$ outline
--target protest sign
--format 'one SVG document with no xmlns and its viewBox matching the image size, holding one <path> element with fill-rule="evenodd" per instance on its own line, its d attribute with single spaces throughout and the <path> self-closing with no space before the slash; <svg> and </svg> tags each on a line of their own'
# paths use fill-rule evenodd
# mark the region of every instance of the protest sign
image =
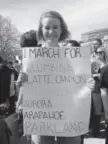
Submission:
<svg viewBox="0 0 108 144">
<path fill-rule="evenodd" d="M 90 54 L 90 50 L 85 47 L 80 47 L 78 48 L 74 47 L 70 48 L 62 47 L 49 48 L 41 47 L 37 47 L 33 48 L 23 48 L 23 72 L 27 73 L 28 77 L 28 81 L 24 84 L 23 95 L 23 108 L 24 126 L 24 130 L 25 134 L 37 134 L 41 135 L 62 136 L 77 136 L 88 132 L 89 121 L 90 113 L 90 105 L 91 101 L 90 90 L 87 88 L 86 83 L 91 74 Z"/>
</svg>

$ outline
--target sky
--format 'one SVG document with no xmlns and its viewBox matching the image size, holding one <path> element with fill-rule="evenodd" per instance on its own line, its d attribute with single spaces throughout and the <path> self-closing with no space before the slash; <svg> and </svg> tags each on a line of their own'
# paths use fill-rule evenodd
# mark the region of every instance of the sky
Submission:
<svg viewBox="0 0 108 144">
<path fill-rule="evenodd" d="M 94 30 L 106 28 L 108 28 L 108 0 L 0 0 L 0 14 L 7 17 L 8 16 L 17 29 L 22 33 L 32 29 L 36 30 L 38 26 L 39 19 L 42 13 L 49 10 L 54 10 L 59 12 L 64 18 L 67 24 L 72 36 L 72 39 L 80 40 L 81 38 L 81 34 L 87 32 Z"/>
</svg>

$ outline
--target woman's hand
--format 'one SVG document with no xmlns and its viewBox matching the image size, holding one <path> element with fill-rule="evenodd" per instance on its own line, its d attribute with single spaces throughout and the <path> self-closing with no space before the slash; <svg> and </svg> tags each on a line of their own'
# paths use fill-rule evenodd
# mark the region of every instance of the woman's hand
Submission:
<svg viewBox="0 0 108 144">
<path fill-rule="evenodd" d="M 99 60 L 96 60 L 92 62 L 91 65 L 92 74 L 97 74 L 99 70 L 100 66 L 100 64 Z"/>
<path fill-rule="evenodd" d="M 16 106 L 16 113 L 18 114 L 22 113 L 23 109 L 22 111 L 22 106 L 19 106 L 17 103 Z"/>
<path fill-rule="evenodd" d="M 86 84 L 88 88 L 92 91 L 94 88 L 95 84 L 95 80 L 93 78 L 89 78 Z"/>
<path fill-rule="evenodd" d="M 28 81 L 28 77 L 27 73 L 21 72 L 20 73 L 18 79 L 16 83 L 17 86 L 21 87 L 23 83 Z"/>
</svg>

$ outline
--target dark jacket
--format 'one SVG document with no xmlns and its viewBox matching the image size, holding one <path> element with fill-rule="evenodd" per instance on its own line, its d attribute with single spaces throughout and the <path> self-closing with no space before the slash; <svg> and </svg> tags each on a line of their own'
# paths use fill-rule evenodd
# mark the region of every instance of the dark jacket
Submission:
<svg viewBox="0 0 108 144">
<path fill-rule="evenodd" d="M 100 87 L 103 88 L 107 88 L 108 90 L 108 65 L 104 66 L 106 67 L 102 67 L 104 68 L 101 70 L 100 83 Z"/>
<path fill-rule="evenodd" d="M 0 116 L 0 144 L 10 144 L 10 136 L 12 136 L 12 133 L 10 129 L 4 119 Z"/>
<path fill-rule="evenodd" d="M 12 72 L 10 68 L 6 65 L 4 64 L 0 64 L 0 104 L 6 102 L 6 101 L 9 97 L 10 93 L 10 87 L 11 73 Z"/>
</svg>

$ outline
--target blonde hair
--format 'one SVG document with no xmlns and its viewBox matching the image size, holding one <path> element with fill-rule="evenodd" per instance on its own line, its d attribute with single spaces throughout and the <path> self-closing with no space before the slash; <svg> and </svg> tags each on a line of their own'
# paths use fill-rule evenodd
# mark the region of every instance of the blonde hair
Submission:
<svg viewBox="0 0 108 144">
<path fill-rule="evenodd" d="M 38 31 L 37 33 L 38 41 L 44 41 L 43 35 L 42 32 L 42 20 L 46 17 L 51 17 L 56 18 L 60 20 L 61 28 L 61 34 L 59 40 L 59 42 L 63 41 L 68 38 L 69 38 L 70 34 L 70 31 L 69 33 L 68 28 L 63 18 L 58 12 L 54 11 L 50 11 L 43 13 L 44 14 L 40 17 Z"/>
</svg>

